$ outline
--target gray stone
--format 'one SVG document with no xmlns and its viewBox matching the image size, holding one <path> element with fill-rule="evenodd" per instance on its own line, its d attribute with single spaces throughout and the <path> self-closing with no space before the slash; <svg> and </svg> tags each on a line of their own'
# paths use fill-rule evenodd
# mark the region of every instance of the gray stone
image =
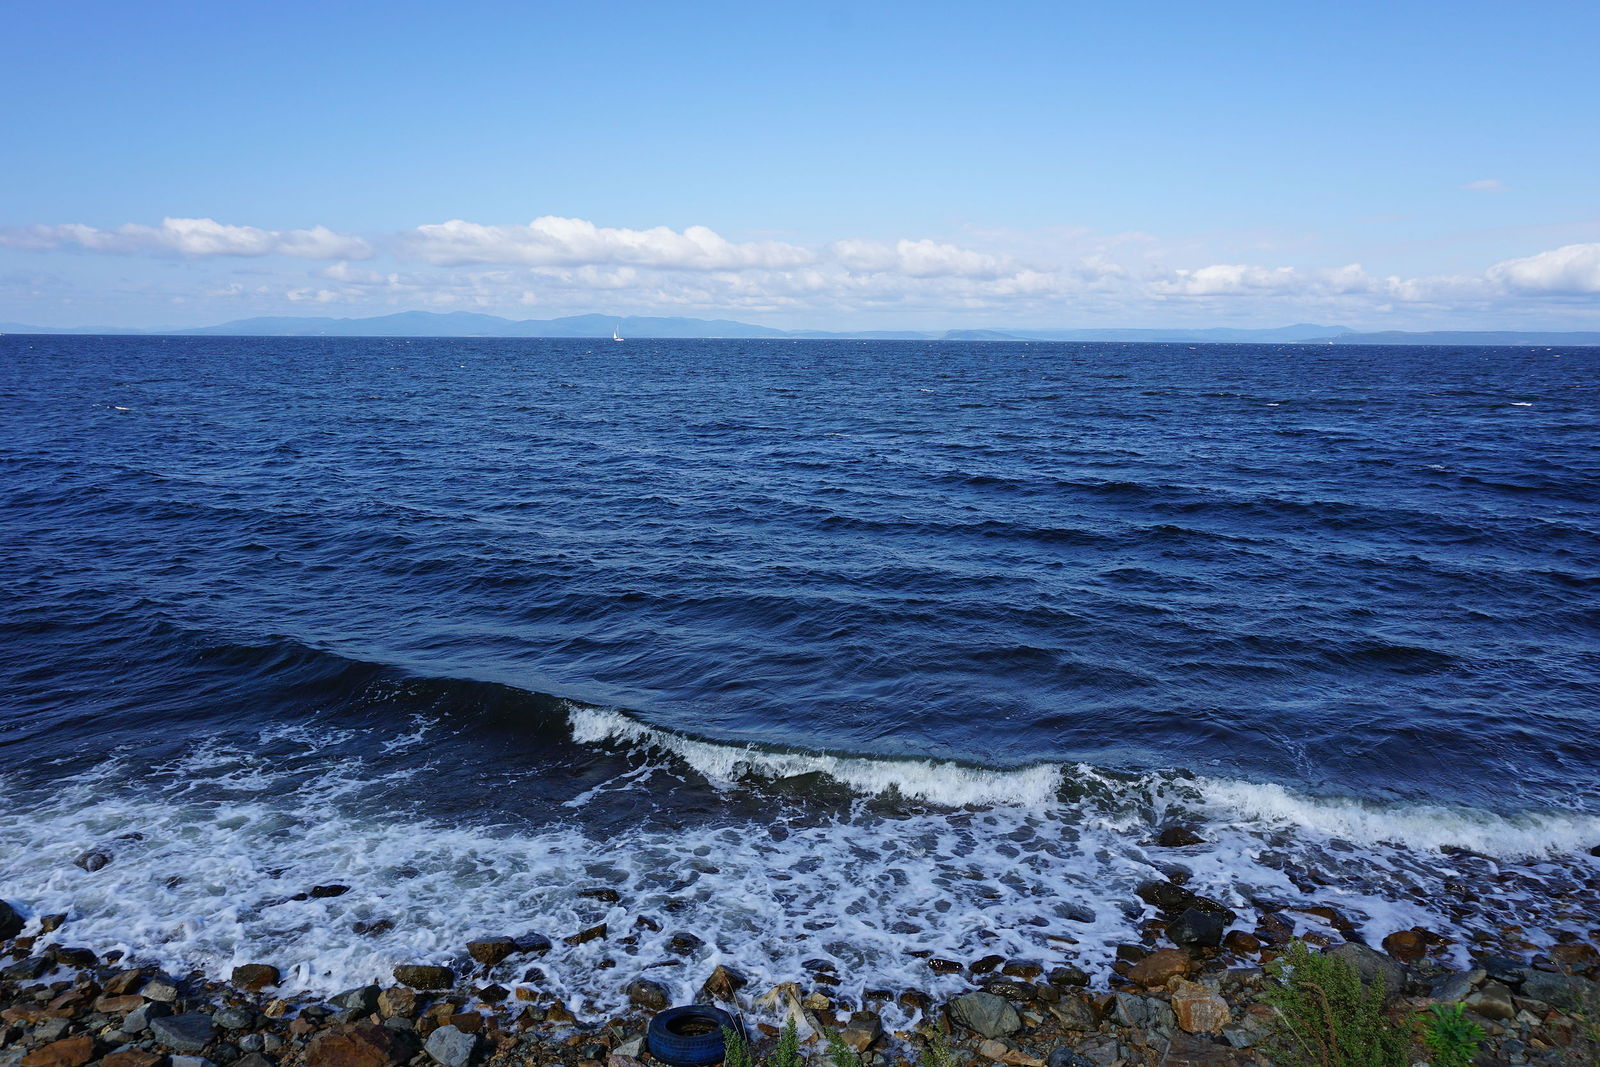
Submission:
<svg viewBox="0 0 1600 1067">
<path fill-rule="evenodd" d="M 1170 1006 L 1164 1001 L 1154 997 L 1120 993 L 1115 996 L 1114 1019 L 1123 1025 L 1138 1030 L 1149 1031 L 1168 1037 L 1176 1026 L 1176 1018 Z"/>
<path fill-rule="evenodd" d="M 261 1051 L 265 1048 L 263 1035 L 257 1033 L 250 1033 L 242 1036 L 238 1043 L 241 1051 L 248 1053 Z"/>
<path fill-rule="evenodd" d="M 1587 996 L 1597 992 L 1595 985 L 1581 978 L 1539 971 L 1530 970 L 1522 985 L 1521 994 L 1525 997 L 1536 1000 L 1568 1012 L 1577 1011 L 1583 1007 Z"/>
<path fill-rule="evenodd" d="M 247 1009 L 236 1007 L 226 1007 L 216 1012 L 213 1018 L 217 1025 L 229 1030 L 240 1030 L 249 1028 L 254 1021 L 254 1014 Z"/>
<path fill-rule="evenodd" d="M 122 1029 L 129 1033 L 142 1033 L 150 1027 L 152 1021 L 172 1014 L 172 1009 L 168 1004 L 161 1002 L 150 1002 L 128 1013 L 122 1024 Z"/>
<path fill-rule="evenodd" d="M 477 1052 L 478 1038 L 476 1034 L 466 1033 L 450 1024 L 434 1030 L 428 1037 L 425 1044 L 425 1050 L 431 1058 L 443 1067 L 469 1067 Z"/>
<path fill-rule="evenodd" d="M 35 1041 L 41 1043 L 47 1043 L 55 1041 L 63 1036 L 70 1025 L 70 1020 L 62 1018 L 50 1018 L 41 1021 L 33 1028 L 32 1035 Z"/>
<path fill-rule="evenodd" d="M 1464 1000 L 1467 1009 L 1485 1018 L 1500 1021 L 1514 1018 L 1516 1011 L 1511 990 L 1500 982 L 1490 981 Z"/>
<path fill-rule="evenodd" d="M 1434 1000 L 1446 1003 L 1452 1003 L 1464 1000 L 1478 984 L 1484 981 L 1487 976 L 1483 969 L 1475 969 L 1467 972 L 1445 974 L 1434 980 L 1429 989 L 1429 996 Z"/>
<path fill-rule="evenodd" d="M 1022 1021 L 1015 1007 L 1002 997 L 982 992 L 973 992 L 956 997 L 950 1001 L 947 1010 L 952 1021 L 985 1037 L 998 1039 L 1022 1029 Z"/>
<path fill-rule="evenodd" d="M 381 989 L 378 985 L 373 984 L 344 991 L 333 997 L 330 1002 L 338 1008 L 348 1011 L 353 1011 L 360 1015 L 370 1014 L 376 1010 Z"/>
<path fill-rule="evenodd" d="M 184 1052 L 196 1052 L 202 1050 L 215 1038 L 215 1025 L 211 1017 L 198 1012 L 190 1012 L 179 1015 L 168 1016 L 151 1020 L 150 1028 L 155 1039 L 170 1048 Z"/>
<path fill-rule="evenodd" d="M 178 999 L 179 993 L 176 980 L 165 974 L 158 974 L 147 981 L 141 988 L 139 992 L 146 1000 L 171 1004 Z"/>
<path fill-rule="evenodd" d="M 1095 1063 L 1067 1048 L 1057 1048 L 1050 1052 L 1046 1061 L 1046 1067 L 1096 1067 Z"/>
<path fill-rule="evenodd" d="M 1048 1010 L 1057 1020 L 1063 1028 L 1076 1031 L 1091 1031 L 1097 1028 L 1098 1020 L 1092 1008 L 1077 996 L 1067 996 L 1058 1003 L 1050 1006 Z"/>
<path fill-rule="evenodd" d="M 264 1050 L 269 1053 L 273 1053 L 282 1049 L 284 1044 L 283 1038 L 276 1034 L 268 1033 L 263 1035 L 263 1042 Z"/>
<path fill-rule="evenodd" d="M 249 1052 L 238 1061 L 235 1067 L 275 1067 L 272 1060 L 258 1052 Z"/>
<path fill-rule="evenodd" d="M 1351 942 L 1326 950 L 1326 954 L 1345 962 L 1353 968 L 1364 983 L 1369 984 L 1380 980 L 1391 997 L 1403 992 L 1409 972 L 1405 965 L 1386 954 L 1359 943 Z"/>
<path fill-rule="evenodd" d="M 645 1039 L 644 1035 L 634 1035 L 620 1044 L 613 1050 L 613 1054 L 635 1059 L 639 1058 L 644 1049 Z"/>
<path fill-rule="evenodd" d="M 212 1061 L 206 1058 L 197 1056 L 175 1055 L 169 1059 L 170 1067 L 215 1067 Z"/>
<path fill-rule="evenodd" d="M 73 861 L 75 865 L 88 872 L 95 872 L 102 869 L 111 862 L 112 857 L 108 851 L 99 849 L 89 849 L 77 856 Z"/>
</svg>

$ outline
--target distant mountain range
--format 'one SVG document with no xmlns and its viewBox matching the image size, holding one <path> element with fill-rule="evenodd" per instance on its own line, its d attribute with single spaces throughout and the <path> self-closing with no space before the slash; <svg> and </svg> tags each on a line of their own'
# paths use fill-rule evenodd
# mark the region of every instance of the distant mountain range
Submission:
<svg viewBox="0 0 1600 1067">
<path fill-rule="evenodd" d="M 989 341 L 1388 344 L 1466 345 L 1600 345 L 1600 332 L 1542 332 L 1482 331 L 1358 333 L 1341 326 L 1302 324 L 1271 329 L 1007 329 L 931 331 L 786 331 L 723 319 L 588 315 L 546 319 L 515 320 L 493 315 L 464 312 L 441 313 L 414 311 L 367 318 L 300 317 L 258 317 L 191 329 L 135 329 L 108 327 L 65 329 L 0 322 L 0 334 L 124 334 L 194 336 L 522 337 L 537 338 L 609 338 L 614 328 L 627 338 L 809 338 Z"/>
</svg>

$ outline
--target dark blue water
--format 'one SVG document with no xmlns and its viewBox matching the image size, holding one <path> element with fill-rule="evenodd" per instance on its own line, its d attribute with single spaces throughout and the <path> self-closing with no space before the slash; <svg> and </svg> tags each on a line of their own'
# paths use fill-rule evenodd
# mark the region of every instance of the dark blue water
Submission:
<svg viewBox="0 0 1600 1067">
<path fill-rule="evenodd" d="M 367 786 L 426 767 L 438 777 L 429 811 L 452 825 L 545 827 L 562 818 L 603 833 L 641 814 L 674 824 L 747 818 L 775 803 L 718 786 L 714 751 L 747 744 L 797 760 L 764 768 L 766 779 L 807 768 L 800 755 L 907 757 L 1005 771 L 1084 764 L 1131 783 L 1140 774 L 1285 787 L 1298 796 L 1462 805 L 1489 812 L 1600 813 L 1600 350 L 864 342 L 0 337 L 0 748 L 20 791 L 116 765 L 155 797 L 197 788 L 198 771 L 172 771 L 199 746 L 232 743 L 311 776 L 342 760 L 361 760 Z M 666 777 L 619 805 L 576 806 L 572 798 L 645 768 L 638 750 L 674 751 Z M 573 725 L 566 702 L 619 710 L 601 725 Z M 937 802 L 939 789 L 891 775 L 904 798 Z M 1075 771 L 1050 787 L 1073 795 L 1089 787 Z M 716 743 L 685 755 L 684 737 Z M 878 789 L 837 773 L 856 794 Z"/>
</svg>

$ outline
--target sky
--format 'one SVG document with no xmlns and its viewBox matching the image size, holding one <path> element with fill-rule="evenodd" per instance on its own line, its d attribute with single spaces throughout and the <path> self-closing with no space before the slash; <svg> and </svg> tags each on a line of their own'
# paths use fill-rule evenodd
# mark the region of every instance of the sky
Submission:
<svg viewBox="0 0 1600 1067">
<path fill-rule="evenodd" d="M 1600 329 L 1600 3 L 1584 2 L 1096 3 L 792 2 L 356 3 L 0 1 L 6 40 L 0 90 L 0 322 L 55 326 L 198 326 L 257 315 L 367 316 L 405 310 L 478 311 L 522 319 L 588 313 L 724 317 L 792 329 L 1342 325 L 1358 329 Z"/>
</svg>

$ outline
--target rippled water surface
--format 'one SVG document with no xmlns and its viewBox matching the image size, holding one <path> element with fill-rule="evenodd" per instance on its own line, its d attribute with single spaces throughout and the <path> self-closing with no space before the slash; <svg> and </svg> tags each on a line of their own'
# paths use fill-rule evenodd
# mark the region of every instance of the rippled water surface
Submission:
<svg viewBox="0 0 1600 1067">
<path fill-rule="evenodd" d="M 1179 857 L 1198 884 L 1241 903 L 1254 892 L 1335 900 L 1378 925 L 1485 925 L 1468 902 L 1443 899 L 1450 864 L 1488 863 L 1537 922 L 1589 905 L 1600 833 L 1600 350 L 854 342 L 0 337 L 0 747 L 6 752 L 3 892 L 80 913 L 79 929 L 205 966 L 274 953 L 308 985 L 362 978 L 403 956 L 448 955 L 498 911 L 514 910 L 554 936 L 607 910 L 573 892 L 583 880 L 627 887 L 612 923 L 665 913 L 709 942 L 701 963 L 725 957 L 776 976 L 808 955 L 924 981 L 907 943 L 958 955 L 998 936 L 1010 951 L 1061 954 L 1065 929 L 1086 965 L 1137 923 L 1131 886 L 1172 858 L 1149 849 L 1152 829 L 1179 817 L 1209 829 Z M 353 890 L 336 899 L 280 903 L 310 882 L 344 878 Z M 792 945 L 747 944 L 776 918 L 800 930 Z M 69 862 L 88 846 L 118 853 L 95 875 Z M 624 961 L 649 968 L 664 949 L 643 935 Z M 573 978 L 572 994 L 604 1002 L 608 990 Z M 376 936 L 348 932 L 379 917 L 397 924 Z"/>
</svg>

